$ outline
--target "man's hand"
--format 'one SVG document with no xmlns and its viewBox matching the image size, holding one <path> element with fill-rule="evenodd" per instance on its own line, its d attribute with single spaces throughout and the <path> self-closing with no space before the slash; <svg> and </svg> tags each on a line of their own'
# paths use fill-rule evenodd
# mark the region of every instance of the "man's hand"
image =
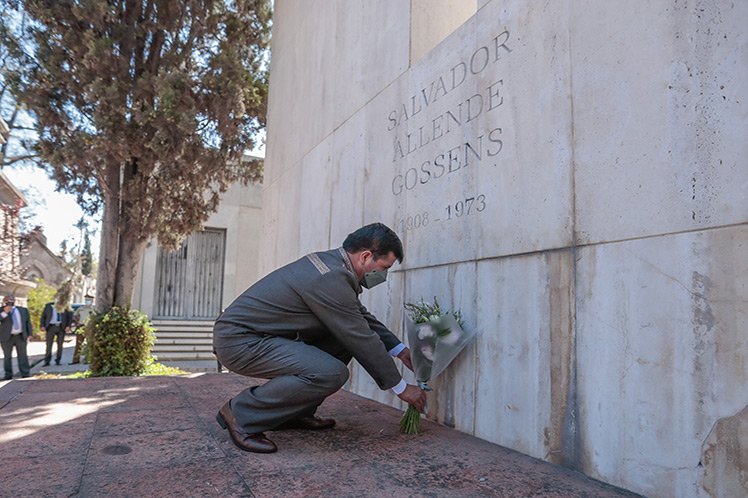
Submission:
<svg viewBox="0 0 748 498">
<path fill-rule="evenodd" d="M 401 351 L 397 356 L 402 362 L 409 370 L 414 371 L 413 368 L 412 361 L 409 348 L 406 347 L 406 348 Z"/>
<path fill-rule="evenodd" d="M 12 305 L 10 304 L 5 304 L 3 307 L 3 311 L 7 314 L 9 314 L 10 313 L 12 309 Z"/>
<path fill-rule="evenodd" d="M 426 400 L 426 393 L 420 388 L 414 385 L 408 384 L 405 390 L 400 394 L 398 396 L 400 399 L 414 406 L 419 412 L 423 412 L 425 406 Z"/>
</svg>

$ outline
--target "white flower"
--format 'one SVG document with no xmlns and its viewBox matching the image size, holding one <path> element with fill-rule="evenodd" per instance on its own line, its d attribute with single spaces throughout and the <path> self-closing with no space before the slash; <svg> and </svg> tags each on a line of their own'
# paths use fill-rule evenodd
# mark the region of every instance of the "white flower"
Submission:
<svg viewBox="0 0 748 498">
<path fill-rule="evenodd" d="M 425 345 L 421 347 L 421 352 L 426 359 L 430 361 L 433 361 L 434 357 L 434 352 L 433 348 L 429 345 Z"/>
<path fill-rule="evenodd" d="M 456 344 L 459 340 L 461 336 L 460 332 L 458 327 L 452 327 L 447 334 L 439 337 L 439 342 L 442 342 L 448 345 L 452 345 Z"/>
<path fill-rule="evenodd" d="M 434 337 L 435 333 L 434 329 L 428 324 L 419 324 L 418 331 L 418 338 L 422 340 L 429 338 Z"/>
</svg>

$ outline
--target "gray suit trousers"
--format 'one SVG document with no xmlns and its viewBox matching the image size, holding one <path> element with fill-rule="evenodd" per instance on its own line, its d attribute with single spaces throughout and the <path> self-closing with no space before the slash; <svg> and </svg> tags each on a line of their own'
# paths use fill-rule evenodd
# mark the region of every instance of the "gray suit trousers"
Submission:
<svg viewBox="0 0 748 498">
<path fill-rule="evenodd" d="M 222 341 L 215 345 L 216 355 L 221 364 L 231 371 L 245 376 L 268 379 L 263 385 L 251 387 L 241 392 L 232 399 L 230 405 L 236 421 L 250 434 L 271 430 L 284 422 L 300 416 L 313 414 L 323 400 L 341 388 L 349 377 L 347 365 L 352 356 L 334 340 L 311 344 L 280 337 L 247 333 L 230 341 Z M 216 323 L 216 327 L 231 326 Z"/>
<path fill-rule="evenodd" d="M 12 351 L 15 346 L 17 353 L 17 361 L 19 370 L 22 376 L 26 377 L 30 376 L 30 367 L 27 352 L 27 343 L 25 338 L 20 334 L 16 335 L 11 335 L 7 341 L 1 341 L 0 344 L 1 344 L 4 357 L 4 364 L 5 378 L 7 379 L 12 378 L 13 374 L 12 365 Z"/>
</svg>

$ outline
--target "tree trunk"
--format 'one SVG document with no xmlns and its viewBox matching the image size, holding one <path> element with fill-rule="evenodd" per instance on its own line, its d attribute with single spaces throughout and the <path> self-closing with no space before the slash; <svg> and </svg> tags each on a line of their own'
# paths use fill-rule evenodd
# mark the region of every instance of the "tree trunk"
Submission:
<svg viewBox="0 0 748 498">
<path fill-rule="evenodd" d="M 102 232 L 100 244 L 99 263 L 96 288 L 96 310 L 103 313 L 108 310 L 114 305 L 115 287 L 119 248 L 119 225 L 120 213 L 119 190 L 119 176 L 117 168 L 112 168 L 116 173 L 110 172 L 107 179 L 108 188 L 103 189 L 103 205 Z"/>
<path fill-rule="evenodd" d="M 120 240 L 118 265 L 117 265 L 114 302 L 115 306 L 126 307 L 131 307 L 135 284 L 138 272 L 147 243 L 147 241 L 138 239 L 134 237 L 122 236 Z"/>
<path fill-rule="evenodd" d="M 137 231 L 128 228 L 139 221 L 130 220 L 128 214 L 128 202 L 138 202 L 138 200 L 126 200 L 127 190 L 125 186 L 131 182 L 137 168 L 137 159 L 133 158 L 122 167 L 114 166 L 108 168 L 103 184 L 104 213 L 102 223 L 102 234 L 100 252 L 100 264 L 97 279 L 97 311 L 108 311 L 112 306 L 131 307 L 135 282 L 147 242 Z"/>
</svg>

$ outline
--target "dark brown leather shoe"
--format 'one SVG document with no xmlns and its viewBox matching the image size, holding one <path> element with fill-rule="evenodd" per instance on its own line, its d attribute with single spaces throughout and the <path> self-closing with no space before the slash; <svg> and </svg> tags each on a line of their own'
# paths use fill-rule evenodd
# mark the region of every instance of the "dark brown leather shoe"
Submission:
<svg viewBox="0 0 748 498">
<path fill-rule="evenodd" d="M 292 429 L 307 430 L 319 430 L 333 428 L 335 425 L 335 419 L 324 419 L 311 415 L 313 416 L 305 416 L 287 421 L 273 429 L 276 430 L 288 430 Z"/>
<path fill-rule="evenodd" d="M 238 424 L 235 419 L 230 407 L 230 401 L 227 401 L 221 408 L 216 416 L 216 420 L 223 429 L 227 429 L 232 440 L 237 447 L 244 451 L 259 453 L 272 453 L 277 451 L 277 446 L 262 433 L 255 433 L 253 434 L 245 432 Z"/>
</svg>

